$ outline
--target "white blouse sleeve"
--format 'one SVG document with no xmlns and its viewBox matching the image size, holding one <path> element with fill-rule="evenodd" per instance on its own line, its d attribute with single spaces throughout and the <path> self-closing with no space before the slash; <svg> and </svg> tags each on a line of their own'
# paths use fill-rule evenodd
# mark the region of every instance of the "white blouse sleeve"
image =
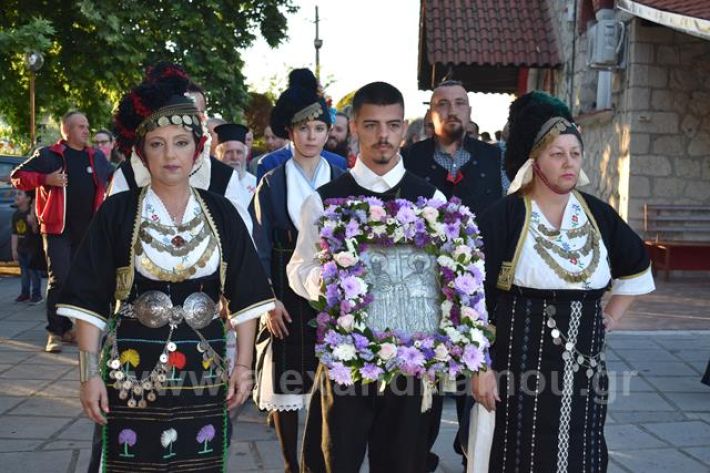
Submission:
<svg viewBox="0 0 710 473">
<path fill-rule="evenodd" d="M 318 300 L 321 294 L 322 274 L 321 266 L 316 257 L 319 240 L 318 220 L 324 213 L 324 208 L 320 196 L 317 192 L 310 195 L 304 202 L 300 217 L 300 227 L 295 250 L 286 270 L 290 286 L 299 295 L 310 300 Z"/>
<path fill-rule="evenodd" d="M 655 284 L 652 273 L 651 266 L 649 266 L 643 273 L 626 278 L 621 278 L 613 280 L 611 292 L 612 295 L 633 295 L 631 296 L 647 294 L 655 290 Z"/>
</svg>

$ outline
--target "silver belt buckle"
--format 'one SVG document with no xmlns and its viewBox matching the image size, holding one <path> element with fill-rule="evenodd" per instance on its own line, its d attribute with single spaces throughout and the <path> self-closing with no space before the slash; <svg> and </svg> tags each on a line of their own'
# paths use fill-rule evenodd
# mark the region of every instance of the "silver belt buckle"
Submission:
<svg viewBox="0 0 710 473">
<path fill-rule="evenodd" d="M 206 327 L 210 323 L 217 313 L 215 302 L 209 296 L 203 292 L 195 292 L 190 295 L 184 300 L 182 308 L 184 318 L 188 325 L 195 329 L 200 329 Z"/>
<path fill-rule="evenodd" d="M 136 318 L 145 326 L 151 328 L 159 328 L 164 326 L 171 321 L 171 317 L 173 313 L 173 305 L 169 296 L 163 292 L 155 290 L 144 292 L 133 304 L 133 311 Z"/>
</svg>

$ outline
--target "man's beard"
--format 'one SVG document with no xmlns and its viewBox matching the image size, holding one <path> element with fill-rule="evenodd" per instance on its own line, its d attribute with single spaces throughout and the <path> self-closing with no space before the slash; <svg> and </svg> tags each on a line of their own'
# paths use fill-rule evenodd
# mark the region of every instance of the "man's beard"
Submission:
<svg viewBox="0 0 710 473">
<path fill-rule="evenodd" d="M 339 142 L 333 138 L 329 138 L 325 145 L 325 149 L 341 156 L 346 157 L 349 155 L 349 147 L 347 141 Z"/>
<path fill-rule="evenodd" d="M 456 141 L 461 139 L 465 132 L 462 122 L 456 122 L 459 126 L 453 129 L 449 128 L 447 122 L 443 128 L 443 135 L 451 141 Z"/>
</svg>

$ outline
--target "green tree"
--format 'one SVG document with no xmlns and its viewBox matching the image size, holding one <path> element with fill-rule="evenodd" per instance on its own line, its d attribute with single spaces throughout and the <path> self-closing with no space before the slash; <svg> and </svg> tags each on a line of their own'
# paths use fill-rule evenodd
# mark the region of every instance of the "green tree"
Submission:
<svg viewBox="0 0 710 473">
<path fill-rule="evenodd" d="M 45 0 L 4 0 L 0 11 L 0 111 L 16 137 L 29 136 L 28 74 L 23 65 L 24 53 L 33 48 L 44 53 L 45 63 L 37 75 L 36 83 L 38 116 L 44 112 L 57 117 L 70 108 L 85 110 L 93 127 L 109 125 L 111 111 L 123 92 L 140 81 L 146 66 L 160 60 L 169 60 L 182 64 L 207 93 L 210 108 L 227 116 L 238 116 L 248 100 L 239 49 L 249 47 L 259 32 L 273 48 L 286 37 L 286 14 L 296 10 L 291 0 L 132 0 L 69 0 L 49 3 Z"/>
</svg>

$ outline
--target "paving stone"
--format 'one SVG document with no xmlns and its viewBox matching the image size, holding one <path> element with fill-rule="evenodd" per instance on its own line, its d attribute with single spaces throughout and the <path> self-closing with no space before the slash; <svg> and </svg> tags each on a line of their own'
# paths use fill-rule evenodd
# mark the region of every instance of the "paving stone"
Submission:
<svg viewBox="0 0 710 473">
<path fill-rule="evenodd" d="M 698 376 L 696 377 L 699 379 L 703 376 L 707 368 L 707 361 L 688 361 L 687 363 L 693 368 Z"/>
<path fill-rule="evenodd" d="M 79 383 L 74 380 L 63 380 L 52 382 L 36 393 L 36 396 L 45 397 L 70 398 L 77 399 L 79 395 Z"/>
<path fill-rule="evenodd" d="M 628 449 L 661 448 L 672 446 L 667 443 L 660 440 L 637 426 L 625 424 L 627 425 L 607 425 L 605 428 L 605 437 L 610 450 L 619 451 L 624 451 Z"/>
<path fill-rule="evenodd" d="M 706 446 L 710 445 L 710 425 L 701 421 L 687 421 L 683 422 L 657 423 L 642 424 L 644 428 L 651 432 L 658 437 L 673 445 L 683 447 Z"/>
<path fill-rule="evenodd" d="M 49 442 L 42 446 L 41 450 L 63 450 L 86 449 L 91 450 L 92 446 L 91 440 L 58 440 Z"/>
<path fill-rule="evenodd" d="M 3 415 L 0 424 L 0 437 L 10 437 L 20 439 L 48 439 L 64 427 L 70 423 L 70 419 L 41 416 L 37 417 L 21 416 Z"/>
<path fill-rule="evenodd" d="M 675 337 L 671 335 L 660 337 L 656 337 L 655 341 L 665 348 L 672 349 L 695 350 L 708 350 L 708 343 L 707 338 L 702 336 L 686 337 Z"/>
<path fill-rule="evenodd" d="M 630 349 L 617 349 L 616 352 L 620 358 L 628 362 L 643 360 L 664 361 L 680 361 L 679 358 L 668 351 L 662 349 L 656 348 L 651 350 L 643 349 L 634 350 Z"/>
<path fill-rule="evenodd" d="M 11 369 L 0 374 L 0 379 L 13 379 L 18 380 L 37 379 L 56 380 L 73 368 L 63 365 L 32 365 L 29 363 L 22 363 Z"/>
<path fill-rule="evenodd" d="M 22 402 L 25 398 L 16 396 L 0 396 L 0 414 L 1 414 L 17 405 Z"/>
<path fill-rule="evenodd" d="M 68 470 L 74 452 L 70 451 L 55 451 L 51 452 L 33 451 L 34 452 L 14 453 L 4 453 L 0 454 L 0 463 L 3 473 L 53 472 L 63 472 Z"/>
<path fill-rule="evenodd" d="M 42 352 L 29 357 L 25 362 L 32 365 L 50 365 L 54 366 L 61 365 L 65 365 L 78 366 L 78 360 L 77 356 L 71 353 L 64 352 L 58 353 L 48 353 Z"/>
<path fill-rule="evenodd" d="M 93 438 L 94 426 L 95 424 L 87 418 L 83 417 L 77 419 L 61 432 L 57 437 L 58 440 L 85 440 Z"/>
<path fill-rule="evenodd" d="M 677 405 L 682 410 L 688 412 L 703 412 L 710 413 L 710 393 L 676 393 L 671 398 L 672 402 Z"/>
<path fill-rule="evenodd" d="M 36 449 L 45 441 L 43 440 L 17 439 L 12 439 L 4 438 L 0 440 L 0 452 L 12 452 L 31 451 Z"/>
<path fill-rule="evenodd" d="M 609 374 L 609 390 L 617 395 L 627 395 L 634 392 L 650 392 L 655 391 L 655 388 L 645 379 L 634 372 L 627 371 L 623 372 L 611 371 Z"/>
<path fill-rule="evenodd" d="M 698 447 L 685 448 L 681 450 L 695 458 L 705 463 L 710 467 L 710 449 L 708 445 L 704 445 L 706 446 Z"/>
<path fill-rule="evenodd" d="M 659 394 L 653 393 L 646 393 L 639 392 L 626 396 L 610 397 L 609 402 L 609 412 L 622 411 L 636 411 L 641 406 L 645 409 L 656 411 L 675 411 L 676 408 L 663 399 Z"/>
<path fill-rule="evenodd" d="M 649 376 L 697 376 L 697 373 L 689 365 L 684 362 L 657 361 L 651 360 L 639 360 L 634 362 L 634 368 L 641 374 Z"/>
<path fill-rule="evenodd" d="M 615 456 L 615 460 L 632 471 L 649 473 L 654 472 L 708 473 L 707 466 L 675 449 L 668 448 L 666 449 L 632 450 L 623 451 L 624 453 Z"/>
<path fill-rule="evenodd" d="M 48 399 L 44 397 L 33 396 L 11 409 L 8 413 L 14 415 L 20 415 L 41 416 L 45 415 L 57 417 L 69 417 L 74 418 L 81 409 L 81 403 L 78 397 L 66 398 L 56 398 Z"/>
<path fill-rule="evenodd" d="M 710 387 L 701 383 L 699 379 L 687 377 L 662 377 L 650 376 L 644 379 L 655 388 L 665 393 L 686 392 L 693 392 L 710 393 Z"/>
<path fill-rule="evenodd" d="M 704 349 L 699 350 L 670 350 L 670 352 L 674 354 L 679 358 L 685 361 L 701 361 L 707 363 L 710 359 L 710 350 Z"/>
<path fill-rule="evenodd" d="M 31 395 L 48 385 L 51 382 L 47 380 L 25 380 L 3 379 L 0 383 L 0 395 L 9 396 L 19 396 L 26 397 Z"/>
<path fill-rule="evenodd" d="M 618 424 L 631 424 L 647 422 L 668 422 L 689 420 L 691 417 L 683 412 L 677 411 L 615 411 L 611 413 Z"/>
<path fill-rule="evenodd" d="M 34 321 L 12 321 L 4 320 L 0 326 L 0 338 L 5 338 L 10 339 L 15 337 L 21 333 L 32 329 L 38 326 L 38 322 Z"/>
<path fill-rule="evenodd" d="M 230 447 L 228 458 L 227 471 L 260 471 L 261 465 L 261 461 L 257 462 L 254 456 L 254 451 L 255 447 L 253 442 L 235 442 L 233 441 Z"/>
<path fill-rule="evenodd" d="M 641 336 L 632 336 L 620 334 L 618 333 L 613 333 L 607 338 L 607 342 L 610 347 L 616 351 L 621 350 L 644 349 L 652 350 L 658 348 L 653 338 Z"/>
</svg>

